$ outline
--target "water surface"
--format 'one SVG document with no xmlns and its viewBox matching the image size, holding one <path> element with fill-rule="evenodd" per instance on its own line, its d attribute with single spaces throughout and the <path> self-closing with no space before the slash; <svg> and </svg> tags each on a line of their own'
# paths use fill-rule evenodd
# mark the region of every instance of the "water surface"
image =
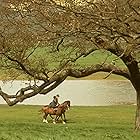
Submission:
<svg viewBox="0 0 140 140">
<path fill-rule="evenodd" d="M 60 85 L 55 89 L 46 95 L 38 95 L 34 97 L 30 98 L 26 100 L 19 104 L 41 105 L 49 104 L 49 102 L 51 102 L 53 96 L 57 94 L 61 95 L 60 96 L 59 101 L 62 102 L 65 100 L 70 100 L 73 106 L 74 105 L 93 106 L 100 106 L 117 104 L 122 103 L 135 103 L 136 101 L 136 93 L 130 82 L 126 80 L 66 80 Z M 20 81 L 16 80 L 18 81 L 4 83 L 0 80 L 0 85 L 2 89 L 4 92 L 8 92 L 10 94 L 14 94 L 22 87 L 28 86 L 27 85 L 28 81 Z M 5 102 L 2 98 L 1 96 L 0 98 L 0 104 L 4 104 Z"/>
</svg>

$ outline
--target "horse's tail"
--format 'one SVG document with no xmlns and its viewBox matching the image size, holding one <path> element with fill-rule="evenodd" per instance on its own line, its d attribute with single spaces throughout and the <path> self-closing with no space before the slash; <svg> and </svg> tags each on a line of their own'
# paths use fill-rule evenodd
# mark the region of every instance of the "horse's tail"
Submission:
<svg viewBox="0 0 140 140">
<path fill-rule="evenodd" d="M 44 112 L 43 109 L 43 108 L 39 110 L 38 113 L 40 114 Z"/>
</svg>

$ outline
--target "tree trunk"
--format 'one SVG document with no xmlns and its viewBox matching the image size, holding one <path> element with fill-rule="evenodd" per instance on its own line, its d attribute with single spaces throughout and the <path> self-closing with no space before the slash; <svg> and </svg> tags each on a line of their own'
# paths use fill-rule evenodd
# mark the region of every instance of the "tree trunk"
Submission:
<svg viewBox="0 0 140 140">
<path fill-rule="evenodd" d="M 136 111 L 135 124 L 135 130 L 140 130 L 140 89 L 135 91 L 137 91 L 137 104 Z"/>
<path fill-rule="evenodd" d="M 130 73 L 130 80 L 132 84 L 136 91 L 137 97 L 137 105 L 136 109 L 135 124 L 135 130 L 140 130 L 140 73 L 138 63 L 137 61 L 134 61 L 133 57 L 130 55 L 126 57 L 125 56 L 123 57 L 122 58 L 123 61 L 126 65 Z"/>
</svg>

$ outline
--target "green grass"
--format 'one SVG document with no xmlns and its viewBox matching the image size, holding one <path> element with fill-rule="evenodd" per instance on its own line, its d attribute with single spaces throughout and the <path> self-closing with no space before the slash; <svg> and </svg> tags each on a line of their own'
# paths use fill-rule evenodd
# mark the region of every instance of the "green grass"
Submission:
<svg viewBox="0 0 140 140">
<path fill-rule="evenodd" d="M 49 124 L 42 123 L 42 114 L 39 114 L 38 110 L 40 110 L 41 106 L 31 106 L 19 105 L 11 107 L 4 105 L 0 105 L 0 140 L 140 140 L 140 134 L 133 131 L 134 126 L 135 106 L 117 106 L 95 107 L 78 107 L 74 106 L 66 113 L 68 122 L 65 125 L 60 123 L 60 122 L 54 125 L 48 116 Z"/>
<path fill-rule="evenodd" d="M 51 69 L 58 68 L 60 64 L 60 60 L 67 59 L 65 58 L 69 59 L 70 55 L 72 57 L 74 57 L 73 52 L 72 54 L 70 53 L 69 55 L 70 50 L 64 51 L 63 53 L 63 51 L 59 53 L 48 53 L 48 52 L 47 48 L 38 48 L 34 53 L 30 59 L 31 59 L 32 67 L 38 67 L 38 69 L 41 65 L 41 63 L 39 62 L 45 61 L 42 63 L 46 64 L 42 67 L 49 69 Z M 86 57 L 82 57 L 78 59 L 75 63 L 76 64 L 75 68 L 81 68 L 90 66 L 94 64 L 99 64 L 97 63 L 103 64 L 105 61 L 106 59 L 106 63 L 110 63 L 109 64 L 113 61 L 111 60 L 116 60 L 115 62 L 118 67 L 124 68 L 125 66 L 121 60 L 120 59 L 116 59 L 116 57 L 115 55 L 111 55 L 108 57 L 107 57 L 110 53 L 102 51 L 95 51 L 95 52 L 91 54 Z M 13 69 L 9 71 L 9 69 L 8 69 L 5 71 L 0 69 L 0 80 L 10 80 L 11 77 L 9 76 L 18 76 L 17 79 L 20 80 L 26 80 L 27 78 L 22 72 L 22 74 L 18 72 L 19 71 Z M 108 75 L 108 73 L 100 72 L 99 72 L 83 78 L 79 78 L 79 79 L 94 80 L 102 79 Z M 120 77 L 122 76 L 114 75 L 113 74 L 107 79 L 119 80 L 123 80 L 126 78 Z M 77 78 L 68 77 L 67 79 L 74 80 L 72 79 L 76 79 Z"/>
</svg>

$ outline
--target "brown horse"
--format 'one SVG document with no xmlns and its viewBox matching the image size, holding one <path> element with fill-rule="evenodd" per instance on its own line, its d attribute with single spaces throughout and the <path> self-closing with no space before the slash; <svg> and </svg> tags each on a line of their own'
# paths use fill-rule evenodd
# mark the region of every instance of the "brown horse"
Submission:
<svg viewBox="0 0 140 140">
<path fill-rule="evenodd" d="M 48 105 L 43 107 L 41 110 L 44 114 L 43 117 L 43 122 L 48 123 L 47 119 L 48 113 L 53 120 L 53 123 L 56 124 L 56 122 L 59 118 L 60 116 L 62 120 L 62 123 L 65 124 L 66 120 L 65 114 L 66 110 L 68 110 L 70 107 L 70 101 L 65 101 L 65 102 L 61 104 L 56 108 L 52 108 L 48 107 Z M 55 115 L 55 118 L 54 118 L 50 115 Z M 63 118 L 64 116 L 64 120 Z"/>
</svg>

